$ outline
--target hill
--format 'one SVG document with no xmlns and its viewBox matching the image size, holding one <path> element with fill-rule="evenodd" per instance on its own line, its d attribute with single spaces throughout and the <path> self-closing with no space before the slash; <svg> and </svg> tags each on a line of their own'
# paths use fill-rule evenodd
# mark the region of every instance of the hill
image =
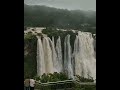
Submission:
<svg viewBox="0 0 120 90">
<path fill-rule="evenodd" d="M 33 27 L 54 27 L 66 29 L 76 29 L 84 31 L 89 31 L 95 33 L 96 33 L 96 12 L 94 11 L 89 11 L 75 10 L 59 9 L 45 6 L 31 5 L 32 6 L 24 4 L 24 26 Z"/>
</svg>

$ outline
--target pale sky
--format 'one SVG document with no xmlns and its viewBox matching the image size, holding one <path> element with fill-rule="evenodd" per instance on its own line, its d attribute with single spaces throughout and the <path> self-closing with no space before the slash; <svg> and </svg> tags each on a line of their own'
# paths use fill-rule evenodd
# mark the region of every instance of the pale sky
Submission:
<svg viewBox="0 0 120 90">
<path fill-rule="evenodd" d="M 25 3 L 29 5 L 44 5 L 52 7 L 61 8 L 72 10 L 78 9 L 83 10 L 92 10 L 96 11 L 96 0 L 24 0 L 24 4 Z"/>
</svg>

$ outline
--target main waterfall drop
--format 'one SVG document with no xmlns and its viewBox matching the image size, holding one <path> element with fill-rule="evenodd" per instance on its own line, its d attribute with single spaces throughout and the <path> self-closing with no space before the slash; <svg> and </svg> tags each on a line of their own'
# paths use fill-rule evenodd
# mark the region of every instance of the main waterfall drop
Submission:
<svg viewBox="0 0 120 90">
<path fill-rule="evenodd" d="M 43 45 L 44 55 L 44 59 L 45 63 L 46 73 L 53 73 L 54 71 L 53 61 L 52 56 L 52 50 L 50 46 L 49 39 L 50 41 L 49 37 L 44 37 L 43 40 Z"/>
<path fill-rule="evenodd" d="M 59 36 L 56 43 L 56 51 L 57 57 L 59 64 L 59 72 L 63 72 L 63 63 L 62 52 L 61 41 L 60 36 Z"/>
<path fill-rule="evenodd" d="M 44 73 L 45 73 L 45 66 L 44 55 L 43 46 L 41 40 L 40 36 L 39 38 L 38 36 L 37 47 L 37 75 L 40 76 Z"/>
<path fill-rule="evenodd" d="M 77 35 L 75 40 L 74 47 L 74 54 L 73 52 L 75 63 L 75 75 L 79 75 L 87 78 L 93 77 L 93 79 L 96 79 L 96 62 L 95 55 L 94 46 L 93 44 L 94 40 L 91 33 L 80 32 L 79 30 L 78 35 L 78 37 Z"/>
<path fill-rule="evenodd" d="M 42 73 L 52 73 L 56 72 L 60 73 L 58 72 L 63 72 L 63 65 L 62 54 L 61 41 L 60 37 L 58 38 L 56 44 L 56 49 L 55 46 L 54 41 L 54 37 L 52 37 L 52 41 L 49 37 L 43 37 L 43 38 L 42 42 L 40 37 L 36 37 L 38 38 L 37 45 L 37 75 L 40 76 L 44 74 Z"/>
<path fill-rule="evenodd" d="M 54 37 L 52 37 L 52 41 L 49 37 L 44 36 L 42 40 L 40 37 L 38 38 L 37 47 L 37 74 L 40 76 L 44 73 L 64 72 L 67 73 L 68 77 L 74 79 L 74 75 L 78 75 L 82 76 L 86 78 L 90 78 L 93 77 L 93 79 L 96 79 L 96 59 L 95 54 L 96 56 L 95 47 L 95 42 L 93 38 L 91 33 L 85 32 L 81 32 L 79 31 L 74 42 L 74 47 L 75 48 L 71 48 L 70 41 L 70 35 L 67 35 L 64 40 L 64 45 L 63 50 L 65 51 L 62 51 L 61 40 L 61 39 L 59 36 L 56 42 L 54 41 Z M 73 53 L 72 54 L 72 49 L 73 49 Z"/>
<path fill-rule="evenodd" d="M 50 38 L 49 39 L 51 47 L 52 53 L 52 59 L 54 68 L 54 72 L 60 72 L 59 64 L 60 64 L 58 60 L 58 58 L 56 52 L 54 41 L 54 37 L 52 37 L 52 42 Z"/>
<path fill-rule="evenodd" d="M 73 69 L 72 62 L 71 60 L 72 60 L 71 54 L 72 56 L 72 51 L 70 43 L 70 35 L 68 35 L 65 37 L 64 46 L 64 69 L 66 74 L 67 72 L 68 77 L 74 79 L 73 73 Z"/>
</svg>

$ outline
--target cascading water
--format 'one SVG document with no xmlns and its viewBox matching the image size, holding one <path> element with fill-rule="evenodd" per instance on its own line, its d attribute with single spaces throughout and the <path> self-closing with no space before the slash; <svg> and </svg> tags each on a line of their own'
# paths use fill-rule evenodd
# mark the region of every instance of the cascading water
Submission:
<svg viewBox="0 0 120 90">
<path fill-rule="evenodd" d="M 64 69 L 66 74 L 67 72 L 68 77 L 74 79 L 73 75 L 73 71 L 72 60 L 71 62 L 72 56 L 71 58 L 72 52 L 71 53 L 72 50 L 70 44 L 70 35 L 68 35 L 65 37 L 64 46 Z"/>
<path fill-rule="evenodd" d="M 55 47 L 54 37 L 52 37 L 52 41 L 49 37 L 44 37 L 42 42 L 40 38 L 38 38 L 37 53 L 37 74 L 41 76 L 44 73 L 62 72 L 65 71 L 67 74 L 69 78 L 73 78 L 74 79 L 73 75 L 79 75 L 88 78 L 93 77 L 93 79 L 96 79 L 96 62 L 95 51 L 94 46 L 95 48 L 95 43 L 91 33 L 79 32 L 81 31 L 79 31 L 74 42 L 74 49 L 72 54 L 72 49 L 70 43 L 70 35 L 68 35 L 65 37 L 64 44 L 64 59 L 63 61 L 62 53 L 61 40 L 59 36 L 56 42 L 56 46 Z"/>
<path fill-rule="evenodd" d="M 44 57 L 44 53 L 42 44 L 41 39 L 42 38 L 38 37 L 37 46 L 37 75 L 39 76 L 43 75 L 44 72 L 45 74 L 45 66 Z"/>
<path fill-rule="evenodd" d="M 56 45 L 56 51 L 57 57 L 59 64 L 59 72 L 62 72 L 63 70 L 63 65 L 62 52 L 61 41 L 60 36 L 57 40 Z"/>
<path fill-rule="evenodd" d="M 44 37 L 43 40 L 43 45 L 44 55 L 44 59 L 45 63 L 46 73 L 53 73 L 54 71 L 53 63 L 52 56 L 52 51 L 50 46 L 49 39 L 48 37 Z"/>
<path fill-rule="evenodd" d="M 49 39 L 51 47 L 52 53 L 52 57 L 54 69 L 54 72 L 60 72 L 59 64 L 58 59 L 56 53 L 54 42 L 54 37 L 52 37 L 52 42 L 50 38 Z"/>
<path fill-rule="evenodd" d="M 95 59 L 96 57 L 96 39 L 94 39 L 94 44 L 93 42 L 94 46 L 95 54 Z"/>
<path fill-rule="evenodd" d="M 95 40 L 92 38 L 92 34 L 90 33 L 80 32 L 79 30 L 78 35 L 77 37 L 76 35 L 76 39 L 74 45 L 74 52 L 75 68 L 75 75 L 79 75 L 87 78 L 94 77 L 92 78 L 96 79 L 96 60 L 94 56 L 96 56 L 93 54 L 95 54 L 93 42 Z"/>
</svg>

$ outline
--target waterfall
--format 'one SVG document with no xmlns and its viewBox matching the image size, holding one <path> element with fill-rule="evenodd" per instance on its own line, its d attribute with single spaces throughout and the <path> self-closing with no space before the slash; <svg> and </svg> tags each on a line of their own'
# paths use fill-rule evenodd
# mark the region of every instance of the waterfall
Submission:
<svg viewBox="0 0 120 90">
<path fill-rule="evenodd" d="M 44 55 L 43 46 L 42 45 L 41 38 L 38 37 L 37 46 L 37 75 L 39 76 L 43 75 L 44 72 L 45 74 L 45 68 Z"/>
<path fill-rule="evenodd" d="M 58 61 L 56 52 L 54 42 L 54 37 L 52 37 L 52 42 L 50 38 L 49 39 L 52 51 L 52 58 L 53 62 L 52 60 L 54 68 L 54 72 L 60 72 L 59 68 L 60 70 L 59 66 L 59 62 Z"/>
<path fill-rule="evenodd" d="M 72 60 L 71 62 L 72 56 L 71 58 L 72 52 L 71 53 L 72 50 L 70 44 L 70 35 L 68 35 L 65 37 L 64 46 L 64 67 L 65 73 L 67 73 L 69 78 L 74 78 L 73 75 L 73 71 Z"/>
<path fill-rule="evenodd" d="M 90 78 L 90 76 L 94 78 L 95 80 L 96 78 L 96 60 L 94 56 L 95 52 L 94 54 L 95 50 L 94 52 L 94 44 L 93 46 L 94 39 L 92 38 L 92 34 L 90 33 L 80 32 L 79 30 L 78 35 L 77 37 L 76 35 L 76 39 L 74 45 L 74 51 L 75 67 L 75 74 L 78 75 L 88 78 Z"/>
<path fill-rule="evenodd" d="M 94 39 L 94 44 L 93 42 L 95 53 L 95 59 L 96 57 L 96 39 Z"/>
<path fill-rule="evenodd" d="M 59 72 L 62 72 L 63 70 L 63 64 L 62 53 L 61 40 L 59 36 L 56 43 L 56 51 L 57 57 L 59 64 Z"/>
<path fill-rule="evenodd" d="M 37 47 L 37 74 L 41 76 L 44 72 L 45 73 L 63 72 L 64 71 L 69 76 L 67 77 L 72 78 L 74 79 L 73 75 L 79 75 L 84 77 L 87 78 L 93 77 L 93 79 L 96 79 L 96 56 L 95 58 L 96 52 L 96 42 L 93 38 L 91 33 L 85 32 L 81 32 L 79 31 L 74 42 L 74 49 L 72 54 L 72 49 L 70 43 L 70 35 L 67 35 L 64 40 L 64 54 L 62 52 L 61 40 L 60 35 L 58 38 L 55 45 L 54 37 L 52 37 L 52 41 L 49 37 L 44 36 L 42 41 L 40 37 L 38 38 Z M 64 55 L 64 57 L 63 57 L 62 55 Z M 62 59 L 64 58 L 64 60 Z"/>
<path fill-rule="evenodd" d="M 52 56 L 52 51 L 50 46 L 49 39 L 48 37 L 44 37 L 43 40 L 43 45 L 44 55 L 44 59 L 45 63 L 46 73 L 53 73 L 54 71 L 53 63 Z"/>
</svg>

